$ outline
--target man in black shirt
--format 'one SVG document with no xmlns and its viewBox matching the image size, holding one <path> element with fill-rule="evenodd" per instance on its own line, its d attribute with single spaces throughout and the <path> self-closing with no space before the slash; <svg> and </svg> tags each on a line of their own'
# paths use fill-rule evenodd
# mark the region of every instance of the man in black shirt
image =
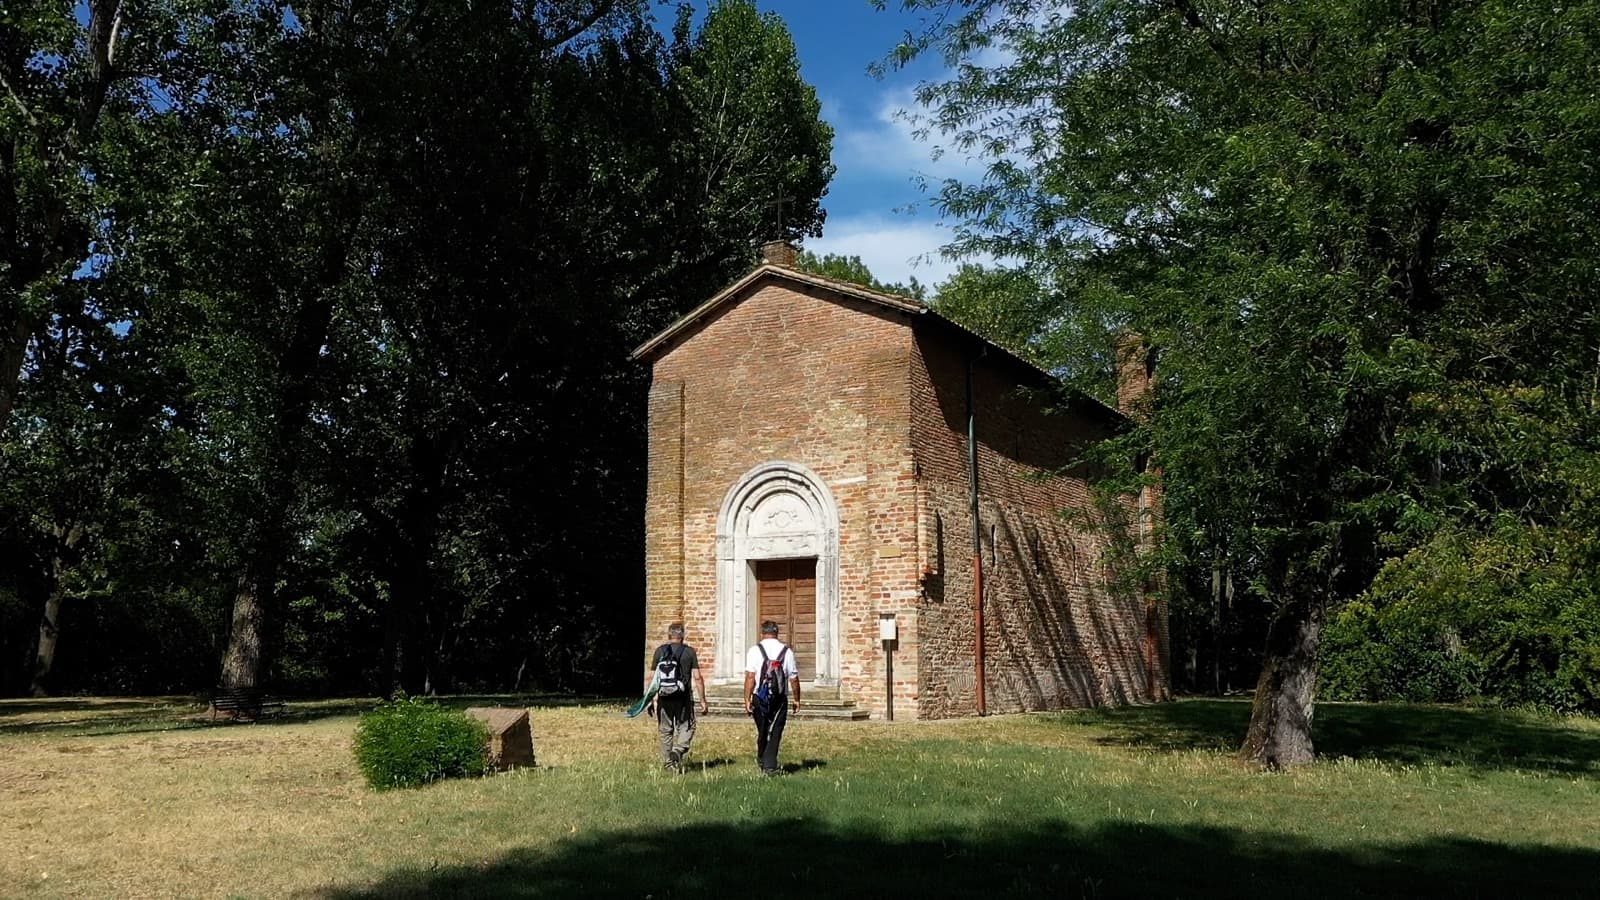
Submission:
<svg viewBox="0 0 1600 900">
<path fill-rule="evenodd" d="M 658 690 L 649 710 L 657 717 L 663 766 L 669 771 L 681 772 L 682 762 L 690 748 L 696 728 L 695 705 L 697 695 L 700 714 L 708 713 L 708 706 L 704 682 L 694 649 L 684 643 L 685 629 L 683 623 L 672 623 L 668 630 L 668 642 L 657 649 L 652 659 L 650 678 Z"/>
</svg>

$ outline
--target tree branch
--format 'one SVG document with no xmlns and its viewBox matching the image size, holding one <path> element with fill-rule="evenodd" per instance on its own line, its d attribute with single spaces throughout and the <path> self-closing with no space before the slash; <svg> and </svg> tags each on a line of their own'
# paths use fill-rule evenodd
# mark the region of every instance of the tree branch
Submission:
<svg viewBox="0 0 1600 900">
<path fill-rule="evenodd" d="M 87 39 L 88 59 L 88 71 L 75 131 L 71 144 L 75 148 L 88 144 L 96 126 L 109 88 L 116 77 L 113 58 L 122 19 L 120 0 L 91 0 Z"/>
<path fill-rule="evenodd" d="M 1200 33 L 1207 43 L 1219 57 L 1232 63 L 1232 56 L 1227 47 L 1215 30 L 1202 19 L 1192 0 L 1170 0 L 1172 8 L 1179 13 L 1186 25 L 1192 30 Z"/>
<path fill-rule="evenodd" d="M 612 10 L 616 4 L 616 0 L 596 0 L 595 6 L 588 15 L 573 23 L 566 29 L 558 34 L 547 36 L 541 35 L 540 41 L 544 49 L 553 49 L 576 37 L 586 31 Z"/>
<path fill-rule="evenodd" d="M 32 127 L 37 130 L 41 127 L 38 119 L 19 94 L 4 71 L 0 69 L 0 86 L 4 87 L 8 95 L 16 107 Z"/>
</svg>

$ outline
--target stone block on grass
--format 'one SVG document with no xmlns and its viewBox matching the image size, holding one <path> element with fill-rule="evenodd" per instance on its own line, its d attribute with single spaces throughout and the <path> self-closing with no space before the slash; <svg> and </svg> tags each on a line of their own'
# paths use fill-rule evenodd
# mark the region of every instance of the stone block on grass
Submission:
<svg viewBox="0 0 1600 900">
<path fill-rule="evenodd" d="M 485 723 L 488 729 L 487 750 L 488 766 L 495 771 L 505 771 L 515 768 L 536 766 L 529 713 L 526 709 L 483 707 L 473 707 L 465 710 L 466 714 Z"/>
</svg>

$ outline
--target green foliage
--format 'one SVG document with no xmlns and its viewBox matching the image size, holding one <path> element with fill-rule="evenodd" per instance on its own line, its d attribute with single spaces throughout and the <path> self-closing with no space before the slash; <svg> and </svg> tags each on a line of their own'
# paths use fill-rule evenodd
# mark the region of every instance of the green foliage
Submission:
<svg viewBox="0 0 1600 900">
<path fill-rule="evenodd" d="M 1443 533 L 1387 566 L 1370 591 L 1371 600 L 1352 603 L 1331 624 L 1324 649 L 1322 683 L 1331 699 L 1454 701 L 1479 696 L 1501 703 L 1567 712 L 1600 712 L 1600 583 L 1593 564 L 1593 537 L 1528 526 L 1508 519 L 1489 534 Z"/>
<path fill-rule="evenodd" d="M 99 193 L 105 154 L 115 153 L 116 133 L 156 106 L 167 76 L 183 62 L 166 43 L 186 4 L 152 0 L 131 11 L 116 0 L 90 0 L 68 4 L 43 0 L 10 0 L 0 11 L 0 186 L 0 437 L 12 428 L 11 414 L 33 341 L 47 339 L 60 321 L 94 317 L 96 307 L 74 284 L 98 240 L 103 240 Z"/>
<path fill-rule="evenodd" d="M 801 78 L 793 39 L 777 13 L 759 13 L 753 0 L 716 0 L 698 34 L 690 35 L 691 6 L 682 5 L 674 31 L 675 95 L 690 133 L 675 157 L 682 171 L 675 174 L 699 192 L 690 199 L 697 214 L 706 218 L 721 240 L 751 235 L 795 241 L 820 234 L 824 213 L 819 205 L 835 170 L 830 160 L 833 130 L 820 116 L 821 106 L 814 89 Z"/>
<path fill-rule="evenodd" d="M 46 688 L 211 686 L 221 646 L 262 647 L 253 677 L 287 691 L 606 686 L 626 651 L 605 636 L 637 627 L 643 491 L 646 370 L 627 359 L 631 348 L 746 270 L 759 240 L 818 233 L 832 136 L 781 21 L 746 2 L 718 3 L 697 30 L 687 15 L 669 40 L 640 0 L 478 4 L 394 0 L 281 4 L 258 0 L 122 5 L 115 77 L 91 143 L 75 136 L 92 54 L 78 9 L 23 0 L 0 9 L 0 71 L 18 76 L 0 95 L 0 176 L 0 353 L 19 376 L 21 404 L 0 426 L 0 694 L 25 690 L 45 604 L 61 600 L 60 663 Z M 12 355 L 20 293 L 28 352 Z"/>
<path fill-rule="evenodd" d="M 487 730 L 482 723 L 458 711 L 447 709 L 432 701 L 400 695 L 362 716 L 355 732 L 354 751 L 358 764 L 370 787 L 380 790 L 418 786 L 442 779 L 480 776 L 486 770 Z"/>
<path fill-rule="evenodd" d="M 881 292 L 911 297 L 920 300 L 926 299 L 926 289 L 913 277 L 908 284 L 882 282 L 873 275 L 859 256 L 835 254 L 818 255 L 809 251 L 800 251 L 796 265 L 800 270 L 873 289 Z"/>
<path fill-rule="evenodd" d="M 1342 608 L 1328 625 L 1322 648 L 1319 673 L 1319 692 L 1324 699 L 1358 701 L 1458 702 L 1478 697 L 1482 682 L 1482 665 L 1477 657 L 1462 647 L 1458 634 L 1435 622 L 1378 610 L 1366 602 L 1355 601 Z"/>
<path fill-rule="evenodd" d="M 933 130 L 994 160 L 981 181 L 943 185 L 938 202 L 962 224 L 954 249 L 1012 260 L 1059 302 L 1045 320 L 1046 340 L 1067 370 L 1107 369 L 1116 336 L 1138 331 L 1158 354 L 1155 415 L 1126 438 L 1125 459 L 1150 459 L 1164 474 L 1171 585 L 1198 585 L 1212 566 L 1229 573 L 1286 634 L 1367 591 L 1384 567 L 1451 527 L 1483 539 L 1503 512 L 1531 537 L 1560 522 L 1547 497 L 1568 497 L 1582 467 L 1534 469 L 1541 453 L 1583 458 L 1595 450 L 1593 370 L 1600 325 L 1593 289 L 1600 262 L 1592 160 L 1600 148 L 1600 105 L 1591 89 L 1600 4 L 1590 0 L 1554 9 L 1507 0 L 1391 6 L 1355 0 L 1318 3 L 1092 1 L 1065 8 L 1022 0 L 972 3 L 895 54 L 935 51 L 956 66 L 950 79 L 921 86 Z M 1527 603 L 1555 621 L 1587 611 L 1582 591 L 1556 590 L 1558 566 L 1531 552 L 1509 554 L 1510 575 L 1490 580 L 1503 602 Z M 1522 634 L 1534 616 L 1504 632 L 1505 665 L 1568 672 L 1587 644 Z M 1591 556 L 1594 518 L 1573 527 L 1568 566 Z M 1582 676 L 1562 675 L 1562 704 L 1581 696 Z"/>
<path fill-rule="evenodd" d="M 1413 417 L 1398 437 L 1418 455 L 1432 459 L 1440 476 L 1404 508 L 1390 542 L 1407 548 L 1384 567 L 1367 593 L 1376 654 L 1395 654 L 1414 634 L 1448 635 L 1457 657 L 1472 668 L 1474 689 L 1494 701 L 1566 711 L 1600 711 L 1600 514 L 1600 457 L 1595 410 L 1587 404 L 1576 404 L 1550 389 L 1456 381 L 1413 397 Z M 1354 648 L 1329 649 L 1335 666 L 1350 658 Z M 1370 696 L 1399 696 L 1391 689 Z"/>
<path fill-rule="evenodd" d="M 1370 591 L 1383 622 L 1424 623 L 1456 632 L 1463 652 L 1481 673 L 1478 684 L 1482 693 L 1501 702 L 1563 711 L 1600 712 L 1600 574 L 1595 565 L 1595 534 L 1531 525 L 1507 517 L 1483 534 L 1448 529 L 1389 565 Z M 1393 640 L 1387 632 L 1379 637 L 1386 646 Z"/>
<path fill-rule="evenodd" d="M 1038 282 L 1024 270 L 964 264 L 947 280 L 938 286 L 933 306 L 937 311 L 998 344 L 1027 358 L 1046 363 L 1060 355 L 1049 347 L 1051 321 L 1059 301 L 1045 293 Z"/>
</svg>

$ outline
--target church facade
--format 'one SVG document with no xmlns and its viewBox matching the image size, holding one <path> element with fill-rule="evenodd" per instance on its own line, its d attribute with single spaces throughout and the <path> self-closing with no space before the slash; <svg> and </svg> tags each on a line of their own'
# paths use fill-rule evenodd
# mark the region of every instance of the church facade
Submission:
<svg viewBox="0 0 1600 900">
<path fill-rule="evenodd" d="M 776 620 L 796 653 L 805 697 L 847 715 L 885 717 L 911 719 L 1113 704 L 1164 698 L 1168 682 L 1167 610 L 1156 594 L 1115 578 L 1113 544 L 1127 550 L 1145 540 L 1159 503 L 1151 493 L 1096 505 L 1089 491 L 1090 473 L 1071 467 L 1085 446 L 1126 427 L 1124 413 L 1081 395 L 1048 409 L 1036 396 L 1060 388 L 1049 375 L 908 298 L 884 294 L 796 270 L 791 247 L 768 245 L 765 263 L 639 347 L 634 356 L 652 365 L 646 522 L 646 655 L 660 642 L 669 622 L 685 621 L 713 694 L 735 699 L 742 689 L 744 656 L 764 619 Z M 1148 384 L 1148 370 L 1125 364 L 1122 396 L 1136 401 Z M 885 649 L 885 621 L 897 638 Z"/>
</svg>

